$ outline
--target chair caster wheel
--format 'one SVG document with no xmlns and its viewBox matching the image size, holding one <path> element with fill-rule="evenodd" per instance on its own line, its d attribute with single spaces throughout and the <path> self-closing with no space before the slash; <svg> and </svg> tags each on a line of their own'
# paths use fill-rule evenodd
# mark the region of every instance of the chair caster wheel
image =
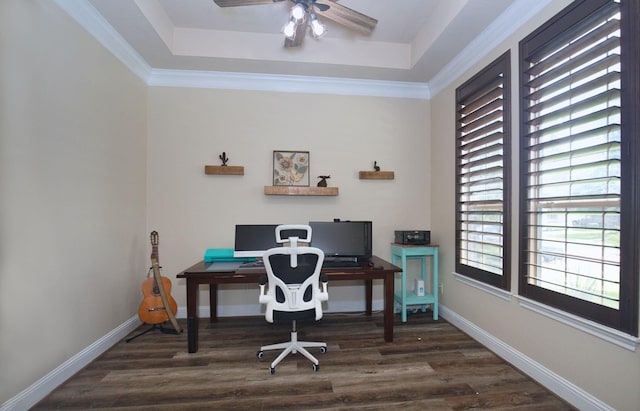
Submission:
<svg viewBox="0 0 640 411">
<path fill-rule="evenodd" d="M 317 372 L 318 370 L 319 372 L 319 367 L 320 369 L 319 365 L 315 364 L 313 364 L 313 371 Z"/>
<path fill-rule="evenodd" d="M 320 352 L 322 353 L 326 353 L 327 349 L 326 347 L 320 347 Z"/>
<path fill-rule="evenodd" d="M 264 352 L 262 351 L 258 351 L 256 355 L 258 359 L 262 359 L 264 355 Z"/>
<path fill-rule="evenodd" d="M 275 367 L 270 367 L 269 370 L 271 375 L 275 374 L 276 370 L 275 371 Z"/>
</svg>

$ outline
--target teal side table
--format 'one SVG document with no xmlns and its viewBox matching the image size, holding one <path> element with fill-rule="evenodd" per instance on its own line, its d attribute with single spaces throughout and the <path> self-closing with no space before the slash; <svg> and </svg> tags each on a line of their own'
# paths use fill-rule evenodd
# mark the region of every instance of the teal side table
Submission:
<svg viewBox="0 0 640 411">
<path fill-rule="evenodd" d="M 438 319 L 438 244 L 420 245 L 411 245 L 391 243 L 392 264 L 398 265 L 402 268 L 401 277 L 401 286 L 399 291 L 395 287 L 394 296 L 395 302 L 400 304 L 401 308 L 401 316 L 402 322 L 407 322 L 407 305 L 421 305 L 422 312 L 426 312 L 426 305 L 432 305 L 433 317 L 434 321 Z M 407 259 L 421 259 L 421 278 L 424 282 L 425 286 L 425 296 L 419 296 L 414 292 L 408 292 L 406 283 L 407 267 Z M 427 256 L 432 256 L 432 278 L 430 283 L 427 280 L 426 266 L 427 262 Z M 430 292 L 427 291 L 427 283 L 431 285 Z M 399 258 L 402 264 L 396 263 Z"/>
</svg>

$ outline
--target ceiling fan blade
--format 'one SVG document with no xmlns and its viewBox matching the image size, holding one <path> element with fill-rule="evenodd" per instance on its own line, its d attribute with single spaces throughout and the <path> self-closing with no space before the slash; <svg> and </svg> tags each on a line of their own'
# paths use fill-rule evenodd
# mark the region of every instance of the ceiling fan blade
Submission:
<svg viewBox="0 0 640 411">
<path fill-rule="evenodd" d="M 295 36 L 291 39 L 285 38 L 284 47 L 288 48 L 293 47 L 297 47 L 301 45 L 305 36 L 307 29 L 307 24 L 306 20 L 297 26 Z"/>
<path fill-rule="evenodd" d="M 254 5 L 271 4 L 277 2 L 283 1 L 285 0 L 212 0 L 220 7 L 226 7 L 249 6 Z"/>
<path fill-rule="evenodd" d="M 325 3 L 329 4 L 330 7 L 325 11 L 321 11 L 320 15 L 336 22 L 350 29 L 366 34 L 370 34 L 376 26 L 377 20 L 340 4 L 333 0 L 321 0 Z"/>
<path fill-rule="evenodd" d="M 318 3 L 315 0 L 313 3 L 313 6 L 317 8 L 319 10 L 324 12 L 330 8 L 330 6 L 326 4 Z"/>
</svg>

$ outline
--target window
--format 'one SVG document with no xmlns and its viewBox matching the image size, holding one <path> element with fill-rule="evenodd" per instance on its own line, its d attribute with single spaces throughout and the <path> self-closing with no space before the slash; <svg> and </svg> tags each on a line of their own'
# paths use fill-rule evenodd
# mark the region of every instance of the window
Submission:
<svg viewBox="0 0 640 411">
<path fill-rule="evenodd" d="M 578 0 L 520 43 L 521 125 L 521 191 L 520 294 L 597 322 L 637 335 L 638 317 L 638 299 L 637 216 L 636 173 L 634 163 L 640 160 L 637 151 L 638 126 L 633 118 L 638 113 L 637 80 L 637 51 L 633 50 L 634 39 L 624 37 L 639 30 L 629 10 L 631 2 L 624 6 L 613 0 Z"/>
<path fill-rule="evenodd" d="M 456 90 L 456 197 L 456 272 L 506 290 L 509 289 L 510 239 L 510 156 L 510 52 L 507 52 Z"/>
</svg>

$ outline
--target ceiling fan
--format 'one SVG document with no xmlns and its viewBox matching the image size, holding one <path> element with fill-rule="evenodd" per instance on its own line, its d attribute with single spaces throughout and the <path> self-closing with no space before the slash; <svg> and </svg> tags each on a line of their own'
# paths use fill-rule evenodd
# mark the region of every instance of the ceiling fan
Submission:
<svg viewBox="0 0 640 411">
<path fill-rule="evenodd" d="M 324 27 L 317 19 L 318 16 L 329 19 L 350 29 L 365 34 L 370 34 L 377 24 L 377 20 L 359 12 L 337 3 L 336 0 L 212 0 L 220 7 L 229 7 L 246 6 L 268 4 L 288 1 L 292 3 L 292 14 L 289 21 L 283 29 L 285 36 L 284 47 L 295 47 L 301 45 L 306 32 L 309 25 L 315 37 L 319 37 L 323 35 L 325 31 Z M 297 15 L 298 11 L 303 15 Z"/>
</svg>

